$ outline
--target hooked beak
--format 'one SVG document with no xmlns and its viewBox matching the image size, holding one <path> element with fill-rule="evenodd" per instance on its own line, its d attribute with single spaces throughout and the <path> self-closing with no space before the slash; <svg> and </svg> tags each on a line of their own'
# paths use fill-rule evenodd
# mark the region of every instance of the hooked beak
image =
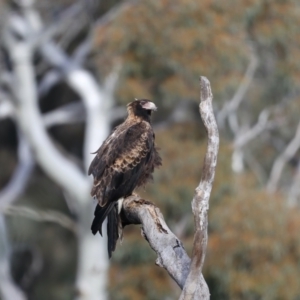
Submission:
<svg viewBox="0 0 300 300">
<path fill-rule="evenodd" d="M 156 105 L 152 102 L 148 102 L 143 105 L 142 106 L 143 108 L 147 110 L 151 110 L 156 111 L 157 109 Z"/>
</svg>

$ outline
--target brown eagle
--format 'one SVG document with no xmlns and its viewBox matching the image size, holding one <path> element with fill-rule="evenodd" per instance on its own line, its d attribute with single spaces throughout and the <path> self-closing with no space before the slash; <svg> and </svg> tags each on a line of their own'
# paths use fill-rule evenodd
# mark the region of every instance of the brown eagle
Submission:
<svg viewBox="0 0 300 300">
<path fill-rule="evenodd" d="M 105 218 L 108 217 L 107 227 L 108 241 L 108 253 L 110 258 L 115 248 L 119 235 L 118 231 L 119 225 L 119 211 L 122 204 L 118 205 L 118 201 L 130 196 L 136 187 L 144 185 L 151 178 L 155 167 L 161 166 L 161 159 L 155 146 L 155 136 L 151 124 L 151 113 L 157 109 L 154 103 L 144 99 L 140 99 L 132 102 L 127 105 L 128 117 L 124 122 L 115 128 L 111 135 L 107 138 L 96 152 L 97 154 L 89 167 L 88 174 L 92 174 L 94 178 L 94 182 L 91 195 L 98 200 L 91 229 L 94 235 L 98 232 L 102 235 L 102 224 Z"/>
</svg>

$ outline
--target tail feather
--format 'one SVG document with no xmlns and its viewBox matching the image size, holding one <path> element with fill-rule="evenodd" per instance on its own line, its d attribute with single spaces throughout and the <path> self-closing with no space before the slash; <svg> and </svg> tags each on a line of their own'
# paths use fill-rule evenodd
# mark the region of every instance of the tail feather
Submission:
<svg viewBox="0 0 300 300">
<path fill-rule="evenodd" d="M 114 250 L 115 252 L 116 245 L 118 238 L 119 234 L 118 233 L 118 220 L 119 218 L 118 213 L 118 209 L 117 205 L 115 205 L 108 215 L 107 229 L 108 241 L 108 254 L 110 259 Z"/>
<path fill-rule="evenodd" d="M 110 204 L 109 202 L 106 206 L 102 207 L 99 205 L 96 206 L 94 214 L 94 219 L 91 226 L 92 233 L 95 235 L 98 232 L 98 230 L 102 237 L 102 225 L 107 215 L 109 214 L 113 207 L 115 203 L 111 202 Z"/>
<path fill-rule="evenodd" d="M 106 217 L 108 217 L 107 225 L 108 245 L 108 254 L 110 259 L 114 250 L 115 250 L 117 241 L 119 236 L 119 222 L 118 209 L 117 202 L 112 202 L 106 205 L 107 206 L 102 207 L 98 205 L 96 206 L 94 214 L 95 215 L 91 228 L 93 234 L 95 235 L 98 231 L 102 236 L 102 225 Z"/>
</svg>

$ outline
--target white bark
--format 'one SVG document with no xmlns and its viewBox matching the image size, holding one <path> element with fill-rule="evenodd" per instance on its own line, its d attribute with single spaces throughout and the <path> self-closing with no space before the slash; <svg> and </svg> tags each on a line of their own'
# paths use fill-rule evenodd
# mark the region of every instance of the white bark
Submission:
<svg viewBox="0 0 300 300">
<path fill-rule="evenodd" d="M 11 117 L 14 115 L 14 109 L 12 103 L 7 100 L 4 95 L 1 97 L 2 96 L 0 92 L 0 120 L 3 119 Z"/>
<path fill-rule="evenodd" d="M 283 169 L 286 164 L 288 160 L 292 158 L 300 147 L 300 123 L 299 121 L 296 131 L 294 138 L 293 138 L 284 150 L 277 158 L 274 163 L 270 174 L 269 180 L 267 184 L 267 191 L 271 193 L 275 192 L 277 188 Z"/>
<path fill-rule="evenodd" d="M 181 242 L 172 232 L 167 225 L 159 209 L 152 203 L 141 198 L 135 194 L 123 200 L 123 210 L 126 221 L 131 224 L 142 224 L 142 234 L 152 248 L 157 254 L 156 264 L 166 269 L 170 275 L 182 289 L 189 272 L 190 263 L 191 261 L 184 248 Z"/>
<path fill-rule="evenodd" d="M 234 136 L 234 148 L 233 153 L 231 159 L 231 165 L 233 172 L 237 173 L 241 173 L 244 169 L 244 153 L 242 147 L 238 144 L 246 144 L 246 138 L 248 142 L 252 137 L 254 133 L 253 130 L 248 131 L 248 136 L 244 139 L 245 135 L 239 123 L 237 110 L 241 104 L 245 99 L 245 96 L 253 80 L 255 72 L 258 66 L 258 59 L 255 54 L 253 49 L 250 49 L 251 53 L 250 58 L 250 62 L 245 73 L 242 81 L 231 100 L 226 102 L 223 107 L 217 115 L 218 124 L 221 126 L 224 126 L 225 120 L 228 119 L 228 123 L 231 130 Z M 252 128 L 256 131 L 261 128 Z"/>
<path fill-rule="evenodd" d="M 223 125 L 226 118 L 228 118 L 231 129 L 234 132 L 238 131 L 239 126 L 238 125 L 237 117 L 236 112 L 238 108 L 244 99 L 252 81 L 259 62 L 257 57 L 254 52 L 252 48 L 251 51 L 250 62 L 246 71 L 243 79 L 232 99 L 226 103 L 220 111 L 217 116 L 218 124 Z"/>
<path fill-rule="evenodd" d="M 19 44 L 12 48 L 13 54 L 13 58 L 18 87 L 17 95 L 19 100 L 17 119 L 20 126 L 26 135 L 34 151 L 37 161 L 48 175 L 68 192 L 77 203 L 77 210 L 81 224 L 78 237 L 79 255 L 79 259 L 77 281 L 78 299 L 106 299 L 106 275 L 108 264 L 106 257 L 106 249 L 98 239 L 93 237 L 90 231 L 90 222 L 93 211 L 92 205 L 92 201 L 89 195 L 90 183 L 86 177 L 73 163 L 63 156 L 55 147 L 51 141 L 43 125 L 43 121 L 37 105 L 37 98 L 33 67 L 32 69 L 30 47 L 25 44 Z M 94 269 L 100 270 L 102 272 L 93 272 Z M 95 139 L 100 144 L 99 138 L 95 137 Z M 102 257 L 101 261 L 98 257 Z M 88 88 L 85 92 L 88 93 Z"/>
<path fill-rule="evenodd" d="M 255 138 L 265 130 L 273 126 L 274 123 L 268 122 L 269 114 L 269 109 L 264 109 L 259 115 L 257 123 L 249 129 L 245 130 L 243 128 L 236 131 L 235 134 L 234 145 L 233 143 L 234 148 L 231 160 L 231 166 L 233 171 L 238 174 L 244 172 L 244 154 L 243 147 L 249 143 L 249 142 Z"/>
<path fill-rule="evenodd" d="M 268 121 L 269 117 L 269 113 L 270 113 L 268 109 L 264 109 L 259 115 L 257 123 L 246 131 L 239 133 L 234 142 L 234 147 L 236 148 L 240 148 L 244 146 L 259 135 L 260 134 L 267 128 L 274 124 Z"/>
<path fill-rule="evenodd" d="M 200 182 L 195 191 L 195 195 L 192 201 L 192 208 L 194 216 L 195 232 L 194 237 L 192 258 L 190 271 L 181 295 L 179 300 L 196 299 L 209 299 L 210 295 L 208 289 L 203 289 L 200 294 L 197 291 L 197 287 L 201 284 L 200 280 L 206 253 L 207 239 L 207 227 L 208 223 L 207 214 L 209 207 L 209 200 L 215 174 L 215 170 L 217 162 L 217 158 L 219 146 L 219 134 L 213 111 L 212 101 L 213 97 L 211 90 L 210 83 L 207 78 L 201 76 L 200 81 L 201 88 L 200 95 L 200 111 L 201 117 L 208 134 L 208 140 L 207 149 L 204 161 L 202 174 Z"/>
<path fill-rule="evenodd" d="M 84 107 L 82 103 L 76 103 L 78 102 L 70 104 L 69 104 L 56 109 L 44 114 L 43 117 L 44 126 L 48 128 L 55 126 L 64 124 L 68 124 L 84 122 L 86 119 L 86 115 L 84 112 Z"/>
<path fill-rule="evenodd" d="M 244 153 L 242 149 L 240 148 L 235 148 L 233 151 L 231 159 L 231 168 L 233 172 L 238 174 L 243 172 L 244 170 Z"/>
<path fill-rule="evenodd" d="M 18 101 L 16 119 L 31 145 L 37 161 L 47 174 L 70 195 L 76 204 L 75 206 L 78 217 L 78 269 L 76 283 L 77 299 L 99 300 L 107 298 L 106 291 L 108 262 L 105 239 L 101 241 L 98 237 L 94 237 L 89 230 L 93 214 L 93 203 L 89 193 L 91 184 L 90 179 L 72 162 L 61 154 L 50 139 L 43 123 L 43 118 L 38 108 L 38 94 L 35 79 L 35 73 L 32 62 L 33 46 L 38 48 L 45 59 L 56 68 L 63 71 L 64 78 L 71 88 L 78 93 L 84 104 L 87 116 L 87 122 L 84 149 L 84 163 L 86 170 L 92 158 L 91 152 L 96 150 L 104 139 L 109 133 L 109 117 L 108 110 L 112 104 L 112 95 L 114 88 L 111 84 L 101 88 L 90 73 L 79 67 L 77 63 L 72 61 L 61 49 L 41 35 L 43 27 L 39 16 L 32 6 L 32 2 L 23 2 L 23 17 L 17 15 L 10 23 L 14 30 L 22 30 L 23 40 L 15 40 L 11 32 L 7 31 L 6 39 L 14 67 L 14 73 L 16 80 L 16 97 Z"/>
<path fill-rule="evenodd" d="M 18 87 L 15 92 L 18 100 L 17 115 L 16 119 L 31 145 L 33 149 L 38 162 L 51 178 L 61 186 L 71 195 L 79 201 L 83 202 L 89 190 L 89 185 L 83 173 L 70 161 L 62 155 L 54 145 L 50 139 L 43 124 L 42 116 L 38 108 L 38 102 L 34 71 L 31 60 L 32 58 L 32 50 L 29 44 L 25 42 L 20 42 L 11 47 L 11 56 L 14 66 L 14 70 L 16 78 L 16 83 Z"/>
</svg>

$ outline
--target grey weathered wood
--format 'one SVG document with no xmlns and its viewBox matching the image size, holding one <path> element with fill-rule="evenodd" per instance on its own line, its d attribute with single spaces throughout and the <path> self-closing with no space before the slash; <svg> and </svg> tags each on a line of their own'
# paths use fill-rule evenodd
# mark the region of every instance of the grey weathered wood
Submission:
<svg viewBox="0 0 300 300">
<path fill-rule="evenodd" d="M 142 224 L 142 233 L 144 237 L 148 242 L 150 246 L 157 254 L 156 264 L 166 269 L 171 277 L 175 280 L 178 285 L 183 288 L 187 276 L 189 272 L 190 261 L 191 261 L 184 248 L 181 242 L 171 231 L 167 225 L 159 209 L 151 202 L 143 199 L 137 195 L 132 195 L 124 200 L 123 205 L 123 218 L 125 217 L 126 221 L 131 224 Z"/>
<path fill-rule="evenodd" d="M 192 208 L 194 216 L 195 231 L 194 238 L 192 260 L 189 274 L 179 300 L 196 299 L 209 299 L 210 297 L 209 292 L 203 291 L 198 295 L 197 287 L 200 283 L 199 279 L 201 276 L 206 252 L 207 240 L 207 226 L 208 222 L 207 218 L 207 214 L 209 207 L 209 200 L 215 174 L 215 170 L 217 162 L 217 157 L 219 146 L 219 136 L 217 124 L 213 112 L 212 102 L 213 96 L 211 90 L 210 84 L 207 78 L 201 76 L 200 81 L 201 88 L 200 95 L 200 114 L 208 135 L 208 140 L 207 149 L 204 161 L 201 179 L 199 184 L 195 191 L 195 195 L 192 202 Z"/>
</svg>

